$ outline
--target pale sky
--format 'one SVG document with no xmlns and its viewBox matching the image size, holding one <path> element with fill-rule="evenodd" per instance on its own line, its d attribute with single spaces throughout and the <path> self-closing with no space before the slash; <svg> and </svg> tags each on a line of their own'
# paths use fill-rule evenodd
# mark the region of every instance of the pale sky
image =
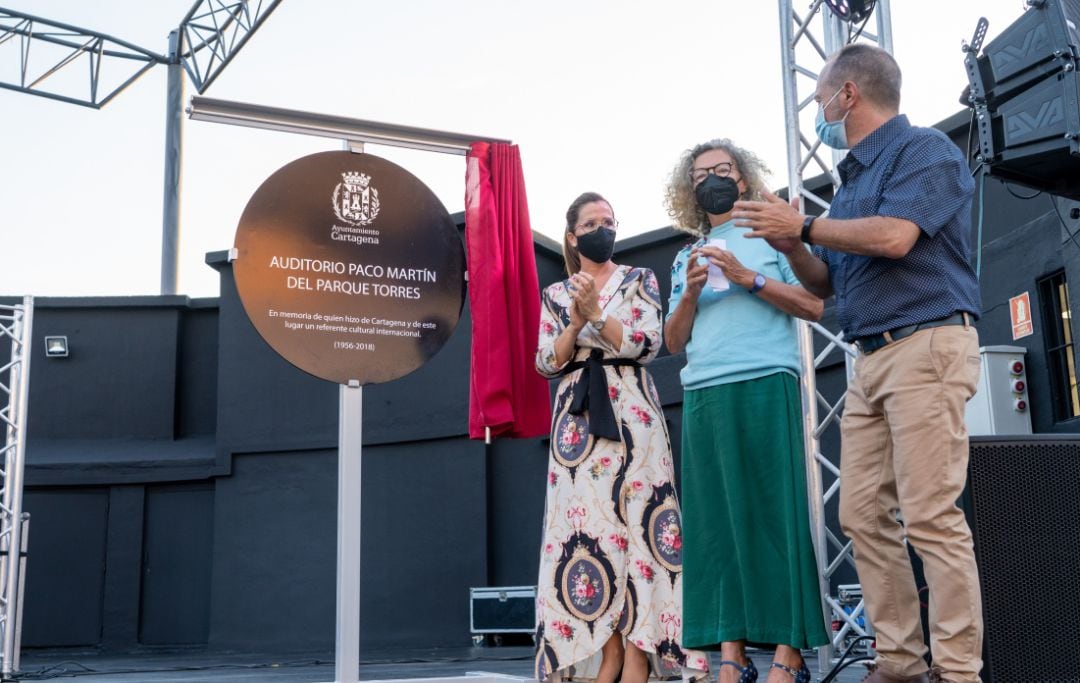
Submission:
<svg viewBox="0 0 1080 683">
<path fill-rule="evenodd" d="M 560 240 L 566 206 L 583 190 L 599 191 L 612 201 L 623 238 L 669 225 L 662 201 L 664 181 L 682 150 L 713 137 L 727 137 L 761 155 L 773 169 L 772 187 L 787 185 L 778 3 L 774 0 L 571 1 L 521 2 L 514 0 L 285 0 L 205 94 L 209 97 L 509 139 L 521 147 L 533 229 Z M 159 292 L 166 72 L 160 65 L 99 111 L 0 89 L 0 295 L 78 296 L 155 294 Z M 338 141 L 185 120 L 182 186 L 180 294 L 217 296 L 217 274 L 203 263 L 205 252 L 230 248 L 243 206 L 265 178 L 291 160 L 315 152 L 342 148 Z M 958 97 L 966 82 L 960 41 L 970 39 L 979 15 L 990 19 L 989 41 L 1023 13 L 1023 0 L 892 0 L 894 53 L 904 73 L 903 108 L 915 124 L 932 125 L 960 110 Z M 0 0 L 0 6 L 107 33 L 159 53 L 167 52 L 167 36 L 193 3 L 186 0 Z M 402 165 L 430 186 L 452 213 L 463 209 L 465 158 L 369 145 L 366 150 Z M 0 80 L 13 81 L 18 68 L 17 39 L 0 45 Z M 68 76 L 76 84 L 88 79 L 82 69 Z"/>
</svg>

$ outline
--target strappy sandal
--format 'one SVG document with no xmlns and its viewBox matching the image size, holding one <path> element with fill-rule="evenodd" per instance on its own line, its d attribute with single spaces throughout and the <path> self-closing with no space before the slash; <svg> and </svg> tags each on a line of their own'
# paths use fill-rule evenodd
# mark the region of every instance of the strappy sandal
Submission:
<svg viewBox="0 0 1080 683">
<path fill-rule="evenodd" d="M 811 674 L 804 661 L 799 670 L 797 670 L 774 661 L 770 667 L 779 669 L 787 673 L 793 677 L 794 683 L 811 683 Z"/>
<path fill-rule="evenodd" d="M 736 668 L 741 674 L 737 683 L 756 683 L 758 676 L 758 671 L 753 661 L 747 658 L 748 664 L 744 667 L 733 661 L 724 660 L 719 663 L 717 670 L 727 665 Z"/>
</svg>

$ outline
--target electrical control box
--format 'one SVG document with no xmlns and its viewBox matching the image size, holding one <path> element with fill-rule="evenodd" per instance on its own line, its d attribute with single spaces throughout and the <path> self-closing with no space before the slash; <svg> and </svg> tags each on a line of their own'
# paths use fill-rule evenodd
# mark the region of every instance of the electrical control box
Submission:
<svg viewBox="0 0 1080 683">
<path fill-rule="evenodd" d="M 965 419 L 969 435 L 1032 434 L 1026 366 L 1025 347 L 1003 346 L 985 346 L 980 349 L 981 363 L 980 374 L 976 393 L 967 405 Z"/>
</svg>

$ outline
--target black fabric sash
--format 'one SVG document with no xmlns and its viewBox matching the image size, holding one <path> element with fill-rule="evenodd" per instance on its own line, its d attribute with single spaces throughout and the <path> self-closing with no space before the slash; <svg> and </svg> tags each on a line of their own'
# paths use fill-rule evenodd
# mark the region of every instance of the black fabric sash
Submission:
<svg viewBox="0 0 1080 683">
<path fill-rule="evenodd" d="M 573 415 L 581 415 L 589 409 L 589 431 L 593 436 L 614 440 L 620 440 L 620 433 L 611 404 L 606 376 L 603 366 L 628 366 L 641 367 L 640 363 L 633 359 L 615 358 L 604 359 L 601 349 L 593 349 L 587 359 L 570 363 L 564 368 L 561 374 L 566 375 L 582 368 L 582 373 L 573 387 L 572 401 L 568 412 Z"/>
</svg>

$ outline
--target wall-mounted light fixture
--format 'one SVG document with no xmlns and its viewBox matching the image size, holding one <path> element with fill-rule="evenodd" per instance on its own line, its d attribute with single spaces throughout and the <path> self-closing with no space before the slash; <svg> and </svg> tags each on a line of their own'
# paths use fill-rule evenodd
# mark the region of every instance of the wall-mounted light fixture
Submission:
<svg viewBox="0 0 1080 683">
<path fill-rule="evenodd" d="M 59 335 L 53 336 L 45 336 L 45 353 L 46 357 L 56 358 L 69 356 L 69 348 L 67 336 Z"/>
</svg>

